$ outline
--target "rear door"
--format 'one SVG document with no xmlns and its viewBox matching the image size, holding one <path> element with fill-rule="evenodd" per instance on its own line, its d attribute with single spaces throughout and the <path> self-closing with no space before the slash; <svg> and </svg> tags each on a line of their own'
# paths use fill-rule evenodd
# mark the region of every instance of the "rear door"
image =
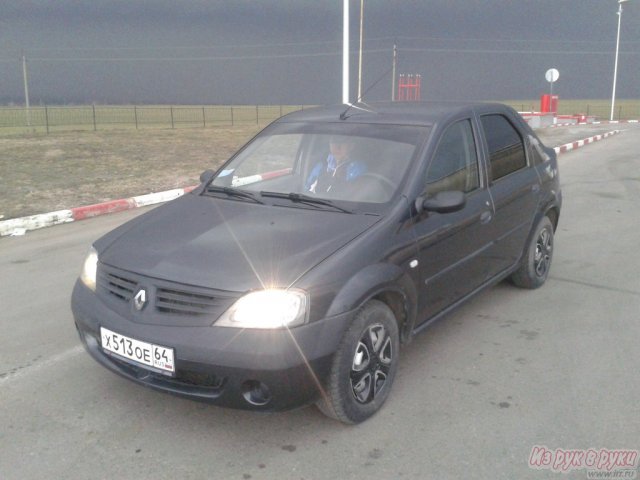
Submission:
<svg viewBox="0 0 640 480">
<path fill-rule="evenodd" d="M 491 261 L 486 277 L 492 277 L 513 266 L 518 260 L 523 251 L 526 240 L 529 233 L 539 199 L 540 191 L 539 177 L 528 161 L 524 136 L 517 126 L 517 122 L 504 112 L 484 114 L 480 115 L 480 121 L 484 134 L 484 146 L 489 178 L 489 189 L 495 209 L 495 217 L 493 223 L 495 234 L 495 242 L 491 249 Z"/>
</svg>

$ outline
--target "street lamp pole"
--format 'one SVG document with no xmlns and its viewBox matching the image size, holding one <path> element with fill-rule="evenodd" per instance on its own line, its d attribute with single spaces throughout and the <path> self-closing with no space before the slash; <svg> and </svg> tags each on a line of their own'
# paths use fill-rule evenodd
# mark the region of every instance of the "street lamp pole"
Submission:
<svg viewBox="0 0 640 480">
<path fill-rule="evenodd" d="M 26 57 L 23 53 L 22 59 L 23 79 L 24 86 L 25 104 L 26 122 L 28 127 L 31 128 L 31 124 L 30 103 L 29 96 L 28 83 L 27 64 Z"/>
<path fill-rule="evenodd" d="M 349 104 L 349 0 L 343 0 L 343 74 L 342 97 L 342 104 Z"/>
<path fill-rule="evenodd" d="M 613 121 L 614 117 L 615 98 L 616 94 L 617 71 L 618 67 L 619 47 L 620 40 L 621 20 L 623 9 L 621 5 L 629 0 L 618 0 L 619 7 L 617 12 L 618 18 L 617 37 L 616 44 L 616 48 L 614 70 L 613 81 L 612 96 L 611 107 L 610 120 Z"/>
<path fill-rule="evenodd" d="M 360 31 L 359 60 L 358 83 L 358 92 L 357 101 L 360 102 L 362 101 L 362 72 L 363 50 L 362 52 L 363 46 L 363 24 L 364 4 L 364 0 L 361 0 L 360 9 Z"/>
</svg>

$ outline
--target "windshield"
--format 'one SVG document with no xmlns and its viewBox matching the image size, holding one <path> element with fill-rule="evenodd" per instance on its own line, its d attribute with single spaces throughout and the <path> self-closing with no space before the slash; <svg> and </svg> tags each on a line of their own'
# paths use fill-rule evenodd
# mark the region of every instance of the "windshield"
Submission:
<svg viewBox="0 0 640 480">
<path fill-rule="evenodd" d="M 266 129 L 229 162 L 216 176 L 211 185 L 215 187 L 226 187 L 255 193 L 263 197 L 269 197 L 301 202 L 301 198 L 310 199 L 381 204 L 390 201 L 399 189 L 403 182 L 417 147 L 427 132 L 425 127 L 365 124 L 324 124 L 280 123 Z"/>
</svg>

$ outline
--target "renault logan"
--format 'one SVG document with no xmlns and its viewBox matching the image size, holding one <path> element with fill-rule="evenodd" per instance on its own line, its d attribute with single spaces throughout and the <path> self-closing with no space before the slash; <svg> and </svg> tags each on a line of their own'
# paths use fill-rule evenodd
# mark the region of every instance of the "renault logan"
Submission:
<svg viewBox="0 0 640 480">
<path fill-rule="evenodd" d="M 290 114 L 269 125 L 218 170 L 204 172 L 197 189 L 124 224 L 93 243 L 72 296 L 72 308 L 80 338 L 90 355 L 106 368 L 146 387 L 223 406 L 264 411 L 283 410 L 314 403 L 326 414 L 346 423 L 359 423 L 378 411 L 390 393 L 403 345 L 416 334 L 478 292 L 508 277 L 519 287 L 536 288 L 546 282 L 553 254 L 553 238 L 560 214 L 561 199 L 556 158 L 514 110 L 499 104 L 395 104 L 324 107 Z"/>
</svg>

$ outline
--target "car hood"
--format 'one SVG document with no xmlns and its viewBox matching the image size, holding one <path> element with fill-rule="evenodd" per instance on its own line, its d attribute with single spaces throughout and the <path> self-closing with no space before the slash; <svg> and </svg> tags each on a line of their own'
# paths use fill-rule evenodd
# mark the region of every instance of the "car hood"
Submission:
<svg viewBox="0 0 640 480">
<path fill-rule="evenodd" d="M 151 277 L 187 284 L 238 292 L 271 286 L 288 287 L 303 274 L 369 228 L 379 220 L 378 216 L 342 213 L 331 211 L 255 204 L 242 201 L 221 199 L 190 194 L 156 209 L 118 228 L 95 243 L 102 263 Z"/>
</svg>

